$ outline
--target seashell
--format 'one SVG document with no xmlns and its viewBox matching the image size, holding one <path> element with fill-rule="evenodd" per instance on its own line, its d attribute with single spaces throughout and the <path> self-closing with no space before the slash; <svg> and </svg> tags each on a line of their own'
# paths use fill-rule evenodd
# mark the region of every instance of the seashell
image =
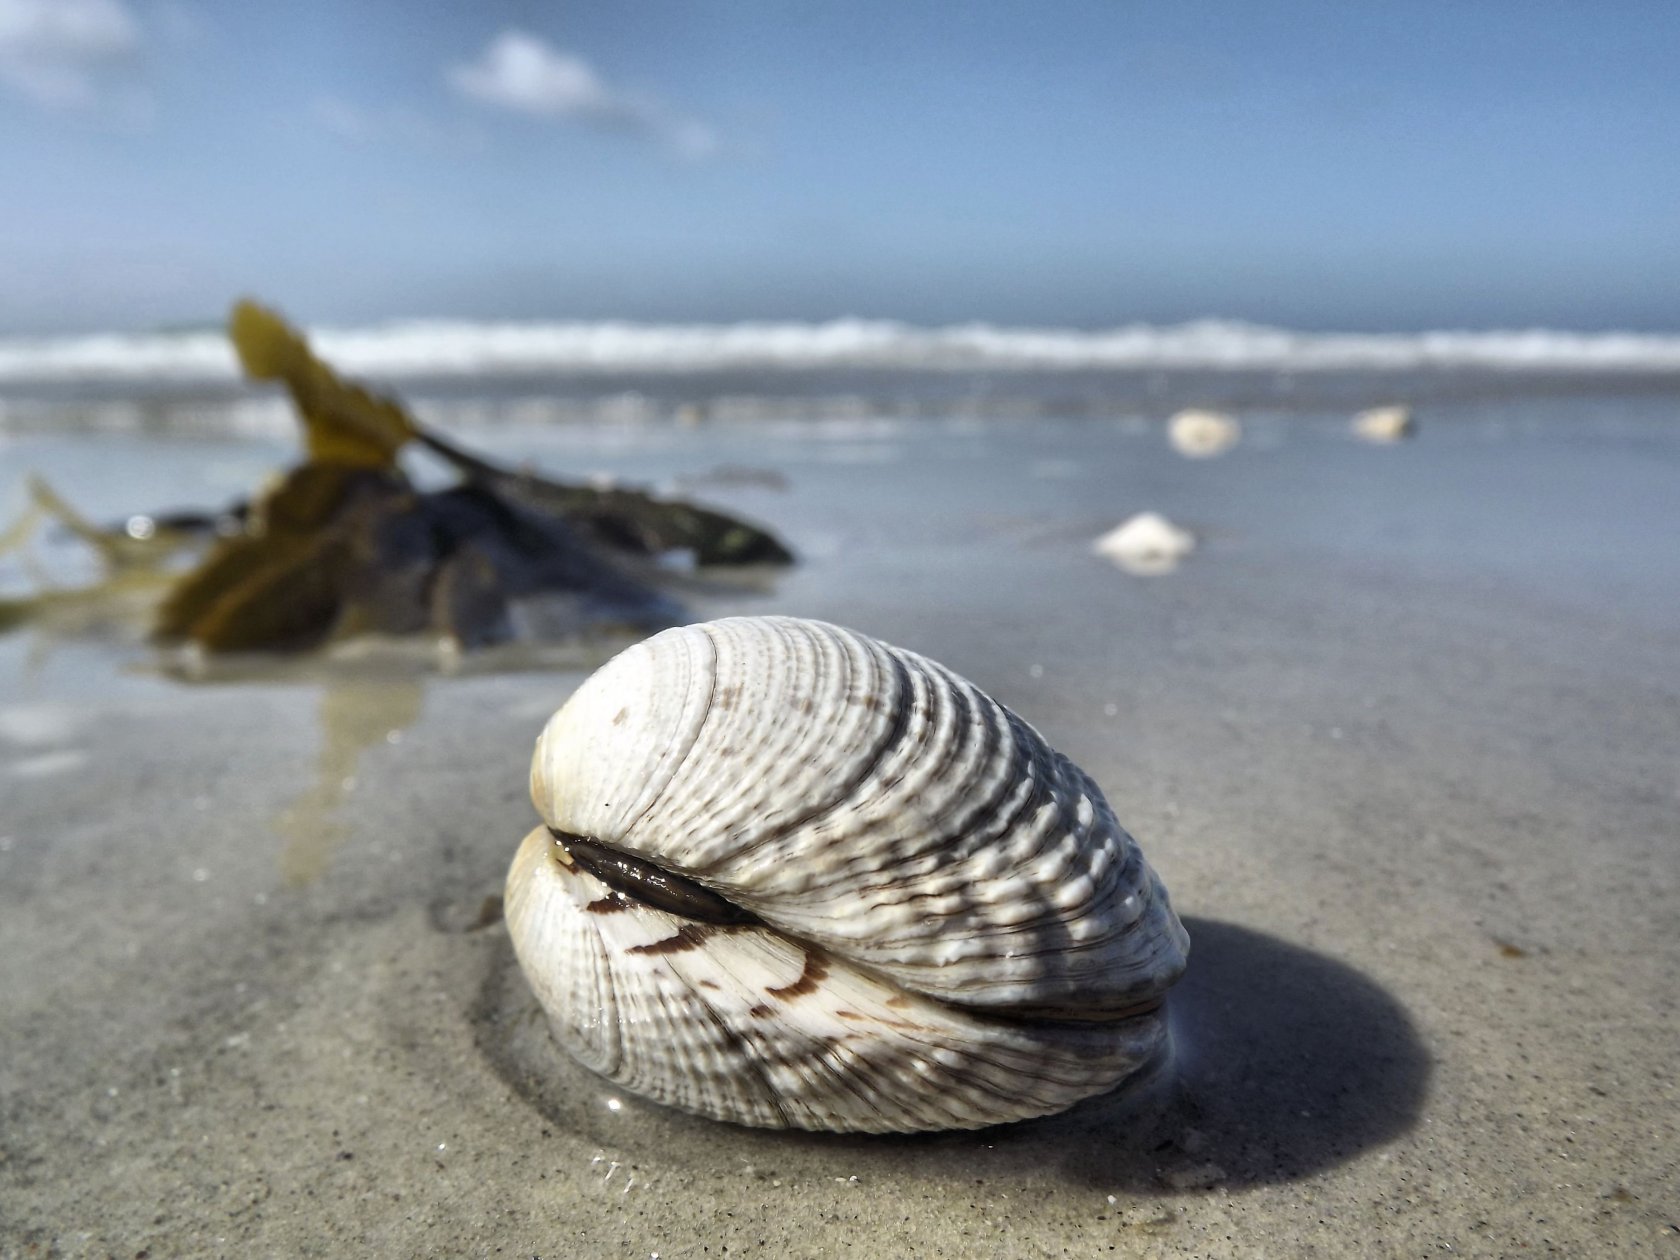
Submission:
<svg viewBox="0 0 1680 1260">
<path fill-rule="evenodd" d="M 1411 409 L 1403 404 L 1373 408 L 1360 412 L 1354 417 L 1351 427 L 1354 434 L 1365 441 L 1380 444 L 1388 444 L 1398 442 L 1415 435 L 1417 426 Z"/>
<path fill-rule="evenodd" d="M 1093 542 L 1092 549 L 1133 575 L 1152 576 L 1172 572 L 1181 560 L 1195 549 L 1195 536 L 1155 512 L 1143 512 L 1134 515 Z"/>
<path fill-rule="evenodd" d="M 1237 420 L 1223 413 L 1199 409 L 1185 409 L 1173 415 L 1168 424 L 1169 441 L 1178 453 L 1191 458 L 1205 458 L 1219 455 L 1237 444 L 1241 437 L 1241 426 Z"/>
<path fill-rule="evenodd" d="M 938 663 L 830 624 L 784 617 L 737 618 L 668 630 L 621 653 L 586 681 L 542 731 L 531 768 L 531 795 L 545 823 L 524 839 L 507 879 L 507 924 L 521 965 L 560 1042 L 585 1065 L 629 1090 L 702 1115 L 751 1125 L 876 1132 L 976 1127 L 1055 1112 L 1139 1075 L 1167 1053 L 1162 996 L 1182 971 L 1189 943 L 1160 883 L 1093 783 L 1017 716 Z"/>
</svg>

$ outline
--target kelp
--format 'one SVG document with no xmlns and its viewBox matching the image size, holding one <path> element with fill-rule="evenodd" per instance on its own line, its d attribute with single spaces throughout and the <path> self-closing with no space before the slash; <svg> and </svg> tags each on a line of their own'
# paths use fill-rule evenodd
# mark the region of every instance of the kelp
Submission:
<svg viewBox="0 0 1680 1260">
<path fill-rule="evenodd" d="M 332 632 L 351 588 L 350 543 L 358 523 L 357 504 L 404 494 L 404 483 L 389 473 L 353 464 L 309 463 L 302 465 L 250 506 L 242 532 L 221 539 L 196 567 L 181 578 L 158 606 L 153 634 L 162 641 L 191 640 L 212 651 L 303 648 L 316 645 Z"/>
<path fill-rule="evenodd" d="M 94 524 L 58 495 L 44 479 L 33 475 L 26 480 L 31 502 L 44 519 L 51 519 L 93 549 L 111 572 L 130 570 L 155 570 L 169 562 L 177 553 L 195 544 L 192 531 L 170 525 L 166 518 L 138 517 L 118 527 L 103 527 Z"/>
<path fill-rule="evenodd" d="M 154 634 L 162 642 L 192 642 L 211 652 L 303 649 L 349 634 L 437 631 L 470 648 L 517 638 L 567 636 L 606 626 L 646 631 L 681 619 L 681 607 L 655 587 L 657 569 L 642 562 L 685 549 L 699 566 L 782 565 L 793 560 L 786 546 L 762 528 L 713 510 L 627 488 L 561 482 L 501 467 L 424 428 L 395 400 L 340 378 L 283 319 L 253 302 L 240 302 L 232 312 L 228 333 L 249 376 L 283 385 L 296 405 L 308 460 L 238 515 L 237 531 L 216 541 L 198 566 L 183 576 L 159 606 Z M 462 474 L 463 484 L 436 493 L 415 490 L 397 463 L 411 441 L 434 452 Z"/>
<path fill-rule="evenodd" d="M 21 568 L 32 577 L 35 590 L 29 595 L 0 597 L 0 634 L 27 624 L 43 624 L 66 633 L 87 633 L 132 623 L 144 617 L 173 578 L 170 568 L 189 539 L 177 530 L 106 528 L 95 525 L 60 496 L 45 480 L 31 475 L 27 482 L 28 501 L 17 519 L 0 532 L 0 558 L 16 555 Z M 88 545 L 100 559 L 101 575 L 95 582 L 76 586 L 60 586 L 48 578 L 27 547 L 47 524 L 55 524 Z"/>
<path fill-rule="evenodd" d="M 686 549 L 700 566 L 785 565 L 793 562 L 791 551 L 768 531 L 732 516 L 678 500 L 664 500 L 637 489 L 552 480 L 526 471 L 503 468 L 423 427 L 393 400 L 342 380 L 310 352 L 306 340 L 273 312 L 244 300 L 234 307 L 229 332 L 244 368 L 254 379 L 279 381 L 289 390 L 303 423 L 310 460 L 379 468 L 391 467 L 404 444 L 412 440 L 429 449 L 468 479 L 538 512 L 561 517 L 607 547 L 651 557 Z"/>
<path fill-rule="evenodd" d="M 416 440 L 457 468 L 463 475 L 537 511 L 562 516 L 605 545 L 650 557 L 686 549 L 700 566 L 788 565 L 794 555 L 773 534 L 731 516 L 679 500 L 660 499 L 636 488 L 559 482 L 524 471 L 501 468 L 465 451 L 433 433 L 419 431 Z"/>
<path fill-rule="evenodd" d="M 555 633 L 580 633 L 607 626 L 652 630 L 681 619 L 676 603 L 610 564 L 562 522 L 536 516 L 469 485 L 421 495 L 395 472 L 332 464 L 305 464 L 253 508 L 251 532 L 221 541 L 160 605 L 155 632 L 162 641 L 189 640 L 210 651 L 299 650 L 358 633 L 407 634 L 433 629 L 469 649 L 521 637 L 518 602 L 538 598 L 567 605 L 569 615 L 550 618 Z"/>
<path fill-rule="evenodd" d="M 254 380 L 281 382 L 292 396 L 304 431 L 305 451 L 310 462 L 382 469 L 392 468 L 402 446 L 416 435 L 416 425 L 395 401 L 343 380 L 312 353 L 305 339 L 275 313 L 246 299 L 235 304 L 229 319 L 228 333 L 245 373 Z"/>
</svg>

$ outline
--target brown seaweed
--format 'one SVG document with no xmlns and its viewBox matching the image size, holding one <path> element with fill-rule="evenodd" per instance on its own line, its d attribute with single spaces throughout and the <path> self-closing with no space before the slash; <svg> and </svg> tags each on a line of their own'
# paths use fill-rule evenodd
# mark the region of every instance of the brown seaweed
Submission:
<svg viewBox="0 0 1680 1260">
<path fill-rule="evenodd" d="M 120 527 L 102 527 L 91 522 L 59 495 L 43 478 L 32 476 L 26 480 L 31 504 L 41 518 L 52 520 L 97 552 L 109 573 L 127 570 L 155 570 L 168 563 L 177 553 L 193 545 L 194 540 L 190 532 L 153 521 L 150 517 L 138 518 L 132 527 L 127 521 Z M 140 519 L 148 523 L 141 527 Z"/>
<path fill-rule="evenodd" d="M 424 429 L 394 400 L 340 378 L 283 319 L 252 302 L 235 306 L 228 329 L 243 365 L 254 379 L 278 381 L 290 392 L 303 427 L 308 460 L 245 511 L 236 532 L 215 543 L 199 566 L 184 576 L 160 606 L 154 631 L 161 641 L 190 641 L 212 652 L 301 649 L 351 634 L 435 631 L 468 648 L 524 637 L 565 637 L 605 627 L 651 630 L 681 619 L 680 606 L 612 558 L 615 552 L 639 559 L 688 548 L 699 564 L 787 563 L 792 555 L 765 531 L 721 513 L 632 491 L 570 485 L 502 468 Z M 410 440 L 421 443 L 458 468 L 465 482 L 444 491 L 420 493 L 396 462 Z"/>
<path fill-rule="evenodd" d="M 291 394 L 304 428 L 306 452 L 311 462 L 389 469 L 403 445 L 416 434 L 414 422 L 396 402 L 343 380 L 312 353 L 305 339 L 274 312 L 245 299 L 235 304 L 229 319 L 229 335 L 245 371 L 253 380 L 281 382 Z"/>
<path fill-rule="evenodd" d="M 541 599 L 568 610 L 549 623 L 576 634 L 610 625 L 649 630 L 678 621 L 681 610 L 668 598 L 621 572 L 561 521 L 543 518 L 470 485 L 428 494 L 417 492 L 397 470 L 311 462 L 296 469 L 268 496 L 253 504 L 248 532 L 218 542 L 198 567 L 183 577 L 160 606 L 154 632 L 161 641 L 189 640 L 212 652 L 308 649 L 333 638 L 365 633 L 408 634 L 434 629 L 467 649 L 520 637 L 516 608 L 521 600 Z"/>
<path fill-rule="evenodd" d="M 28 503 L 17 519 L 0 532 L 0 558 L 16 553 L 19 565 L 33 578 L 35 590 L 29 595 L 0 597 L 0 634 L 27 624 L 45 624 L 65 633 L 87 634 L 133 626 L 155 605 L 159 593 L 173 578 L 169 568 L 189 539 L 176 531 L 136 531 L 102 528 L 91 523 L 41 478 L 32 476 L 27 480 Z M 87 544 L 101 560 L 102 576 L 91 584 L 69 587 L 56 585 L 39 567 L 27 548 L 41 528 L 53 522 Z"/>
<path fill-rule="evenodd" d="M 687 549 L 698 566 L 784 565 L 793 563 L 793 553 L 771 533 L 735 517 L 678 500 L 664 500 L 635 488 L 560 482 L 524 471 L 501 468 L 432 433 L 422 430 L 414 435 L 417 441 L 456 467 L 464 476 L 491 487 L 511 499 L 540 511 L 563 516 L 609 547 L 649 556 Z"/>
<path fill-rule="evenodd" d="M 252 505 L 243 532 L 220 539 L 197 566 L 181 578 L 158 607 L 153 634 L 162 641 L 191 640 L 212 651 L 283 650 L 315 646 L 334 633 L 352 583 L 351 558 L 354 534 L 373 505 L 406 492 L 406 482 L 389 472 L 355 465 L 311 462 L 294 470 L 276 487 Z"/>
<path fill-rule="evenodd" d="M 280 381 L 290 391 L 304 425 L 310 459 L 389 468 L 403 445 L 412 439 L 437 454 L 466 477 L 538 512 L 560 516 L 608 547 L 648 556 L 687 549 L 697 565 L 784 565 L 793 562 L 792 552 L 768 531 L 738 518 L 679 500 L 664 500 L 639 489 L 559 481 L 499 466 L 423 427 L 394 400 L 345 382 L 312 354 L 305 339 L 274 313 L 248 300 L 235 305 L 228 330 L 248 374 L 255 379 Z"/>
</svg>

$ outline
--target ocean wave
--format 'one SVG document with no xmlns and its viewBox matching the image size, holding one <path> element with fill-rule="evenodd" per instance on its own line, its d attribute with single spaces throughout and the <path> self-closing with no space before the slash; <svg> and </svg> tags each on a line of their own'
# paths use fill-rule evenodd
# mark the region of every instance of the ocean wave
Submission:
<svg viewBox="0 0 1680 1260">
<path fill-rule="evenodd" d="M 620 322 L 497 323 L 410 321 L 363 328 L 312 330 L 312 341 L 323 356 L 348 373 L 383 378 L 514 376 L 558 373 L 832 369 L 987 370 L 1117 370 L 1160 369 L 1319 371 L 1454 369 L 1593 372 L 1680 371 L 1680 334 L 1576 333 L 1543 330 L 1398 333 L 1308 333 L 1214 319 L 1171 326 L 1135 325 L 1100 331 L 1000 327 L 981 323 L 927 329 L 890 321 L 847 319 L 821 323 L 643 324 Z M 218 331 L 0 339 L 0 383 L 139 382 L 209 384 L 236 381 L 238 366 L 227 341 Z"/>
</svg>

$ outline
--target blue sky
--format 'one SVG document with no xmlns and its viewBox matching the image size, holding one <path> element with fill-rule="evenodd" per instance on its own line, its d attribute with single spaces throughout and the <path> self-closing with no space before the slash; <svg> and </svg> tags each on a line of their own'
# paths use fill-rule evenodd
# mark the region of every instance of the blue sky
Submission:
<svg viewBox="0 0 1680 1260">
<path fill-rule="evenodd" d="M 157 325 L 217 318 L 235 294 L 258 293 L 312 324 L 414 316 L 684 320 L 884 318 L 1087 326 L 1219 316 L 1312 329 L 1463 327 L 1680 329 L 1680 3 L 1588 3 L 1030 3 L 812 2 L 454 3 L 418 0 L 214 4 L 206 0 L 0 0 L 0 334 Z"/>
</svg>

